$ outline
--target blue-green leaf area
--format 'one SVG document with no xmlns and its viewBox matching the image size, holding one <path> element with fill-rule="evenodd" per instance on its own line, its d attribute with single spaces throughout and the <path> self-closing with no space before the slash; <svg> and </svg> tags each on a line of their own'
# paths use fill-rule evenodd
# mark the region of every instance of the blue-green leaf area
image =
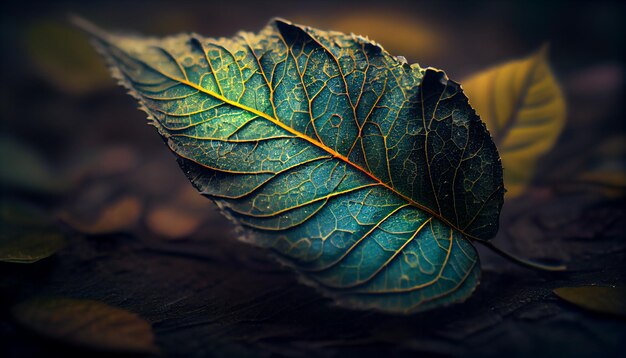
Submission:
<svg viewBox="0 0 626 358">
<path fill-rule="evenodd" d="M 362 37 L 318 30 L 275 19 L 258 34 L 241 32 L 232 38 L 209 39 L 195 34 L 153 39 L 107 34 L 86 24 L 117 78 L 138 99 L 154 125 L 177 156 L 183 170 L 197 189 L 216 202 L 224 214 L 235 222 L 243 240 L 271 250 L 284 263 L 296 270 L 302 279 L 339 303 L 348 307 L 402 313 L 425 310 L 467 298 L 478 284 L 480 273 L 478 256 L 469 239 L 488 240 L 496 234 L 503 197 L 502 169 L 495 145 L 456 82 L 449 81 L 442 71 L 407 64 L 388 54 L 381 46 Z"/>
</svg>

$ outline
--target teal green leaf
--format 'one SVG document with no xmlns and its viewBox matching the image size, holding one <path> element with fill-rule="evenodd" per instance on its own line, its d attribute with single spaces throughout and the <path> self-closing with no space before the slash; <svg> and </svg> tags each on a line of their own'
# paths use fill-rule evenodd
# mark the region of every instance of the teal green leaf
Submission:
<svg viewBox="0 0 626 358">
<path fill-rule="evenodd" d="M 458 85 L 439 70 L 412 65 L 387 53 L 381 46 L 360 36 L 322 31 L 275 19 L 258 34 L 241 32 L 232 38 L 210 39 L 192 33 L 157 39 L 108 34 L 79 19 L 79 24 L 93 35 L 96 45 L 108 60 L 114 74 L 138 101 L 175 155 L 186 175 L 202 194 L 214 200 L 225 215 L 236 223 L 243 240 L 274 252 L 280 261 L 293 268 L 303 280 L 346 307 L 406 313 L 424 310 L 466 299 L 477 286 L 480 274 L 479 259 L 470 239 L 487 240 L 495 235 L 504 192 L 500 159 L 490 136 Z"/>
</svg>

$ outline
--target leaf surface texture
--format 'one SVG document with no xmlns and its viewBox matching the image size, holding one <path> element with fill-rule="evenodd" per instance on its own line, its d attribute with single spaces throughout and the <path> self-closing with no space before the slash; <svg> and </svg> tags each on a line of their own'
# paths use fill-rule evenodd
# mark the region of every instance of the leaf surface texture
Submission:
<svg viewBox="0 0 626 358">
<path fill-rule="evenodd" d="M 507 198 L 519 196 L 533 177 L 537 160 L 553 147 L 565 124 L 566 105 L 562 92 L 549 66 L 547 58 L 547 49 L 545 45 L 541 50 L 523 59 L 502 64 L 478 73 L 463 81 L 463 87 L 478 113 L 485 122 L 501 155 L 504 169 L 504 180 L 507 190 Z"/>
<path fill-rule="evenodd" d="M 276 19 L 258 34 L 242 32 L 231 38 L 212 39 L 193 34 L 154 39 L 108 34 L 86 24 L 119 80 L 136 97 L 196 188 L 219 205 L 225 215 L 237 223 L 244 240 L 273 251 L 281 261 L 295 269 L 304 280 L 345 306 L 394 312 L 418 311 L 467 298 L 478 283 L 480 271 L 477 253 L 467 238 L 487 240 L 496 234 L 503 197 L 502 169 L 495 145 L 458 85 L 439 70 L 410 65 L 388 54 L 380 45 L 359 36 L 317 30 Z"/>
</svg>

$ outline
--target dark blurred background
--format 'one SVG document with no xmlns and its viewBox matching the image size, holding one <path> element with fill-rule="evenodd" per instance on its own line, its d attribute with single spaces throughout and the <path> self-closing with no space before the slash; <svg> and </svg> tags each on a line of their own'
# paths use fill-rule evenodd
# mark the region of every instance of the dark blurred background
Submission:
<svg viewBox="0 0 626 358">
<path fill-rule="evenodd" d="M 96 299 L 137 313 L 152 324 L 158 345 L 169 356 L 299 356 L 392 355 L 489 356 L 508 354 L 523 356 L 620 355 L 626 333 L 624 319 L 590 313 L 558 300 L 550 291 L 562 285 L 625 285 L 624 190 L 626 186 L 626 133 L 624 104 L 626 5 L 617 1 L 522 1 L 518 2 L 426 1 L 193 1 L 16 1 L 2 6 L 0 24 L 1 72 L 0 91 L 0 197 L 2 208 L 25 207 L 48 217 L 58 225 L 67 244 L 56 255 L 29 266 L 0 264 L 0 331 L 3 356 L 23 356 L 73 352 L 76 348 L 35 335 L 14 322 L 9 307 L 27 298 L 49 295 Z M 273 16 L 320 28 L 362 34 L 382 44 L 391 54 L 405 56 L 409 62 L 444 69 L 450 78 L 458 81 L 486 68 L 527 56 L 549 42 L 549 62 L 563 90 L 567 105 L 566 125 L 554 148 L 540 159 L 533 181 L 524 194 L 505 203 L 497 243 L 523 257 L 572 262 L 573 272 L 555 276 L 518 268 L 485 251 L 480 254 L 485 272 L 477 292 L 466 303 L 411 317 L 391 317 L 336 308 L 310 288 L 296 284 L 295 278 L 256 249 L 237 242 L 227 221 L 221 218 L 212 204 L 195 194 L 174 159 L 131 97 L 111 79 L 102 61 L 83 35 L 67 22 L 69 14 L 80 15 L 104 28 L 157 36 L 192 31 L 211 37 L 230 36 L 241 30 L 258 32 Z"/>
</svg>

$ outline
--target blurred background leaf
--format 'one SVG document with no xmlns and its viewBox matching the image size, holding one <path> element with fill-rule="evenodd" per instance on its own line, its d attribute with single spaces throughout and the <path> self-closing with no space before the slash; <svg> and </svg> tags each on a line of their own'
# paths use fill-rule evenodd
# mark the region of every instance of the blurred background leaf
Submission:
<svg viewBox="0 0 626 358">
<path fill-rule="evenodd" d="M 158 351 L 150 324 L 135 314 L 97 301 L 65 298 L 35 298 L 18 304 L 13 309 L 13 313 L 17 321 L 22 325 L 37 334 L 56 339 L 66 343 L 77 345 L 102 351 L 133 353 L 157 353 Z"/>
<path fill-rule="evenodd" d="M 625 208 L 622 178 L 626 172 L 625 72 L 625 3 L 612 1 L 547 2 L 371 1 L 212 1 L 93 1 L 86 2 L 66 1 L 23 1 L 6 3 L 0 13 L 0 77 L 0 144 L 20 148 L 2 156 L 0 197 L 3 207 L 32 206 L 54 226 L 57 212 L 70 212 L 80 223 L 93 224 L 110 205 L 121 198 L 136 197 L 144 207 L 138 220 L 123 232 L 102 234 L 96 241 L 79 232 L 63 233 L 68 244 L 53 256 L 34 265 L 0 264 L 0 295 L 5 310 L 0 312 L 0 335 L 10 344 L 0 345 L 0 357 L 70 355 L 67 349 L 58 350 L 16 328 L 8 311 L 13 304 L 38 295 L 93 298 L 136 312 L 150 321 L 165 353 L 189 356 L 325 356 L 376 355 L 477 356 L 528 355 L 545 356 L 622 354 L 626 329 L 621 320 L 610 320 L 558 302 L 551 291 L 556 287 L 625 284 L 626 280 Z M 432 314 L 405 318 L 353 313 L 333 307 L 302 286 L 259 251 L 237 243 L 231 226 L 222 220 L 213 204 L 190 187 L 166 146 L 145 124 L 145 117 L 108 76 L 100 61 L 80 32 L 69 34 L 67 41 L 57 35 L 67 32 L 67 13 L 82 15 L 105 27 L 158 36 L 193 31 L 209 36 L 231 36 L 240 30 L 258 31 L 275 15 L 316 27 L 358 33 L 380 43 L 393 54 L 405 56 L 408 62 L 445 69 L 449 77 L 467 87 L 463 80 L 495 65 L 526 57 L 546 41 L 551 44 L 549 63 L 567 101 L 566 124 L 552 149 L 539 156 L 523 194 L 507 200 L 503 208 L 497 240 L 519 255 L 531 258 L 565 260 L 574 269 L 565 277 L 544 276 L 511 266 L 486 252 L 480 252 L 485 275 L 475 297 L 457 309 L 451 307 Z M 149 214 L 162 208 L 192 218 L 201 217 L 201 225 L 185 237 L 181 228 L 171 237 L 148 221 Z M 50 64 L 36 62 L 39 48 L 53 58 Z M 55 52 L 68 46 L 78 46 L 66 55 Z M 19 225 L 30 226 L 28 216 L 20 215 Z M 33 178 L 34 169 L 52 182 Z M 49 35 L 45 28 L 66 27 Z M 36 157 L 34 167 L 23 155 Z"/>
<path fill-rule="evenodd" d="M 538 52 L 524 59 L 506 63 L 478 73 L 462 81 L 462 86 L 469 98 L 471 103 L 487 126 L 500 153 L 504 170 L 504 178 L 507 191 L 506 198 L 512 198 L 520 195 L 534 176 L 536 163 L 539 158 L 553 147 L 565 124 L 565 100 L 561 90 L 549 66 L 547 58 L 548 47 L 544 45 Z"/>
<path fill-rule="evenodd" d="M 3 200 L 0 204 L 0 261 L 18 263 L 33 263 L 52 255 L 65 245 L 65 240 L 63 235 L 59 229 L 52 223 L 49 216 L 44 212 L 32 206 L 22 202 L 16 201 L 8 202 Z"/>
</svg>

